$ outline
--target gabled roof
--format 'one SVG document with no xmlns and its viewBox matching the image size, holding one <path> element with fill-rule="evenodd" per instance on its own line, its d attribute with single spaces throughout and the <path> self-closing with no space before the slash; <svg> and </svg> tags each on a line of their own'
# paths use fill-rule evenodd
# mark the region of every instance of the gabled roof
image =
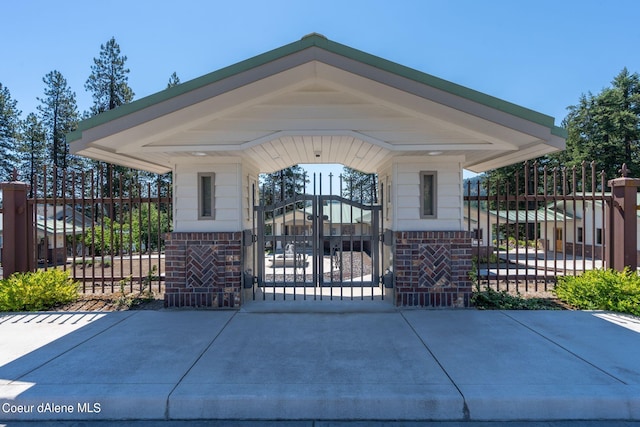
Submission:
<svg viewBox="0 0 640 427">
<path fill-rule="evenodd" d="M 555 125 L 552 117 L 531 110 L 329 40 L 319 34 L 311 34 L 298 41 L 149 96 L 83 121 L 68 137 L 72 152 L 102 160 L 157 172 L 168 172 L 179 157 L 208 156 L 243 156 L 267 172 L 299 163 L 341 163 L 365 171 L 371 171 L 394 155 L 413 156 L 439 152 L 464 157 L 463 163 L 466 168 L 479 172 L 564 149 L 565 130 Z"/>
<path fill-rule="evenodd" d="M 322 205 L 322 213 L 325 224 L 350 224 L 371 223 L 371 209 L 363 209 L 350 204 L 337 201 L 333 201 Z M 276 216 L 276 218 L 281 218 L 284 216 L 284 222 L 292 222 L 295 216 L 298 225 L 306 225 L 311 226 L 311 221 L 306 219 L 313 214 L 313 206 L 307 206 L 303 208 L 291 211 L 285 214 Z"/>
</svg>

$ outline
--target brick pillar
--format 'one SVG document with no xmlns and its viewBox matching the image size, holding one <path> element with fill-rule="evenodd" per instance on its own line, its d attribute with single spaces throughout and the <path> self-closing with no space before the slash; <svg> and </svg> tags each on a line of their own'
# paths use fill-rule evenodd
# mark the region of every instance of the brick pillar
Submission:
<svg viewBox="0 0 640 427">
<path fill-rule="evenodd" d="M 165 243 L 165 278 L 166 282 L 165 293 L 165 307 L 171 307 L 239 308 L 241 302 L 242 258 L 242 232 L 174 232 L 168 234 Z"/>
<path fill-rule="evenodd" d="M 613 204 L 609 209 L 609 238 L 607 242 L 607 255 L 608 267 L 621 271 L 627 266 L 634 272 L 638 267 L 637 254 L 637 196 L 640 179 L 626 177 L 626 165 L 622 166 L 623 177 L 608 181 L 608 185 L 612 188 Z"/>
<path fill-rule="evenodd" d="M 396 289 L 396 306 L 448 307 L 469 307 L 472 290 L 472 282 L 469 277 L 469 273 L 472 267 L 472 253 L 471 232 L 463 231 L 421 231 L 417 232 L 396 232 L 395 243 L 394 269 Z"/>
<path fill-rule="evenodd" d="M 33 245 L 33 207 L 27 202 L 27 195 L 30 185 L 17 181 L 0 183 L 0 188 L 3 194 L 3 245 L 2 256 L 3 276 L 7 277 L 16 272 L 25 272 L 34 270 Z"/>
</svg>

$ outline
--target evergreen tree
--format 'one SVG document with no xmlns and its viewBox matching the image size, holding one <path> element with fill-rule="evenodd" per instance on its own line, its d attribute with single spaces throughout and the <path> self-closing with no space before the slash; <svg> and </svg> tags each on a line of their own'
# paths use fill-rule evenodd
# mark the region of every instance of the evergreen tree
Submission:
<svg viewBox="0 0 640 427">
<path fill-rule="evenodd" d="M 584 162 L 596 161 L 598 170 L 604 170 L 609 179 L 619 176 L 622 164 L 627 163 L 631 176 L 640 177 L 640 77 L 637 72 L 632 74 L 625 68 L 612 80 L 612 86 L 605 88 L 599 95 L 582 95 L 577 105 L 569 107 L 569 113 L 563 123 L 568 132 L 567 150 L 558 156 L 567 166 L 579 166 Z"/>
<path fill-rule="evenodd" d="M 366 204 L 373 204 L 378 202 L 377 197 L 377 188 L 376 183 L 377 179 L 377 175 L 362 172 L 355 169 L 344 166 L 342 176 L 342 196 L 348 199 Z"/>
<path fill-rule="evenodd" d="M 94 64 L 91 68 L 91 74 L 85 84 L 85 89 L 92 93 L 94 104 L 91 108 L 92 116 L 106 111 L 111 110 L 133 101 L 134 93 L 128 84 L 128 75 L 130 71 L 125 65 L 127 57 L 121 54 L 120 47 L 113 36 L 106 44 L 100 46 L 100 54 L 98 58 L 94 58 Z"/>
<path fill-rule="evenodd" d="M 599 176 L 595 188 L 591 188 L 591 163 L 595 162 L 596 170 L 604 172 L 607 179 L 619 177 L 622 164 L 626 163 L 632 177 L 640 177 L 640 75 L 629 72 L 625 67 L 613 80 L 610 87 L 606 87 L 597 95 L 590 93 L 581 95 L 577 104 L 568 107 L 569 113 L 562 123 L 568 134 L 565 151 L 542 157 L 530 162 L 526 179 L 522 163 L 492 170 L 487 173 L 487 178 L 496 183 L 502 182 L 501 186 L 489 191 L 491 195 L 499 188 L 504 194 L 507 184 L 512 195 L 515 190 L 515 178 L 518 173 L 518 191 L 523 195 L 525 191 L 530 194 L 541 189 L 545 166 L 547 173 L 547 192 L 556 191 L 561 194 L 577 191 L 601 191 Z M 572 177 L 574 167 L 576 171 L 577 188 L 571 188 L 572 179 L 568 179 L 566 186 L 562 181 L 563 174 Z M 556 177 L 555 187 L 549 183 L 555 171 Z M 583 165 L 586 169 L 583 183 Z"/>
<path fill-rule="evenodd" d="M 140 173 L 139 179 L 146 183 L 150 183 L 151 187 L 151 193 L 155 195 L 157 193 L 163 197 L 169 196 L 172 186 L 172 171 L 164 174 L 158 174 L 144 171 Z M 168 89 L 180 84 L 180 79 L 174 71 L 170 77 L 166 88 Z"/>
<path fill-rule="evenodd" d="M 107 43 L 100 46 L 100 53 L 98 58 L 94 58 L 94 63 L 91 67 L 91 73 L 85 84 L 85 89 L 92 93 L 94 103 L 91 109 L 91 115 L 96 115 L 128 103 L 133 100 L 134 93 L 128 84 L 128 75 L 130 70 L 124 66 L 128 58 L 121 54 L 120 47 L 113 36 Z M 124 167 L 101 162 L 94 162 L 94 170 L 99 171 L 95 175 L 96 187 L 100 189 L 104 197 L 110 197 L 119 195 L 121 186 L 124 192 L 129 188 L 136 188 L 132 185 L 138 181 L 139 171 Z"/>
<path fill-rule="evenodd" d="M 13 171 L 17 166 L 17 151 L 16 153 L 19 131 L 19 117 L 21 113 L 17 108 L 17 101 L 12 99 L 9 89 L 0 83 L 0 151 L 2 154 L 0 157 L 0 181 L 11 180 Z"/>
<path fill-rule="evenodd" d="M 76 156 L 70 156 L 68 144 L 66 140 L 66 134 L 76 129 L 79 116 L 76 104 L 76 95 L 69 87 L 66 80 L 59 71 L 55 70 L 46 75 L 42 80 L 45 84 L 44 98 L 37 98 L 42 103 L 37 108 L 40 114 L 40 119 L 44 127 L 50 156 L 50 160 L 54 167 L 65 169 L 71 166 L 79 166 L 81 161 Z"/>
<path fill-rule="evenodd" d="M 176 86 L 180 84 L 180 80 L 176 72 L 173 72 L 169 79 L 169 81 L 167 85 L 167 88 L 170 88 Z"/>
<path fill-rule="evenodd" d="M 295 165 L 269 174 L 265 174 L 261 176 L 261 196 L 265 205 L 269 205 L 292 197 L 297 194 L 304 194 L 306 185 L 308 182 L 305 171 L 299 165 Z"/>
<path fill-rule="evenodd" d="M 30 113 L 27 117 L 21 124 L 22 129 L 21 142 L 19 149 L 20 169 L 22 172 L 22 176 L 27 177 L 31 186 L 31 192 L 30 196 L 33 196 L 34 182 L 35 176 L 44 170 L 46 155 L 46 137 L 44 127 L 42 123 L 34 113 Z"/>
</svg>

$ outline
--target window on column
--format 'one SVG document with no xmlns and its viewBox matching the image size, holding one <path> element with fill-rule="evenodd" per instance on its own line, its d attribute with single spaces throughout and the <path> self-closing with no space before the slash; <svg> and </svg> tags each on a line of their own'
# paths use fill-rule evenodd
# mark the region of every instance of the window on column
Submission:
<svg viewBox="0 0 640 427">
<path fill-rule="evenodd" d="M 420 207 L 421 211 L 419 216 L 424 219 L 435 218 L 437 217 L 437 176 L 436 172 L 428 171 L 420 172 L 420 191 L 421 203 Z"/>
<path fill-rule="evenodd" d="M 214 220 L 214 203 L 215 173 L 198 173 L 198 219 L 203 220 Z"/>
</svg>

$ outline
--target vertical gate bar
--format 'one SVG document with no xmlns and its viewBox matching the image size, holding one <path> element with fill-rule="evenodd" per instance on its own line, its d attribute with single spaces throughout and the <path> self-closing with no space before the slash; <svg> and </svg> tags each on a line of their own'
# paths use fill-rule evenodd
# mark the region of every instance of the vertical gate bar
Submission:
<svg viewBox="0 0 640 427">
<path fill-rule="evenodd" d="M 127 185 L 128 189 L 128 196 L 127 194 L 128 202 L 128 210 L 129 232 L 128 242 L 129 244 L 128 252 L 129 258 L 129 275 L 133 276 L 133 267 L 134 263 L 133 258 L 133 252 L 134 244 L 133 240 L 134 236 L 133 231 L 133 222 L 134 208 L 133 201 L 134 193 L 133 189 L 134 183 L 130 180 Z M 133 278 L 130 282 L 130 289 L 133 290 Z"/>
<path fill-rule="evenodd" d="M 65 168 L 63 171 L 62 194 L 63 201 L 62 208 L 62 216 L 63 238 L 63 271 L 67 271 L 67 239 L 66 218 L 67 196 L 67 184 L 67 171 Z M 54 217 L 57 218 L 57 215 Z"/>
<path fill-rule="evenodd" d="M 105 207 L 105 191 L 109 191 L 105 187 L 104 178 L 101 173 L 101 213 L 100 236 L 100 253 L 101 265 L 100 269 L 101 271 L 101 275 L 102 293 L 106 292 L 105 291 L 104 268 L 104 254 L 105 250 L 104 227 L 105 211 L 107 211 L 107 214 L 110 218 L 110 213 Z M 107 166 L 107 176 L 106 178 L 108 183 L 109 177 L 109 172 L 113 169 Z"/>
<path fill-rule="evenodd" d="M 117 254 L 119 259 L 120 269 L 120 280 L 124 280 L 124 276 L 123 243 L 123 217 L 124 213 L 123 198 L 123 187 L 122 178 L 119 181 L 119 205 L 120 213 L 118 223 L 118 227 L 119 229 L 118 234 L 118 238 L 119 242 L 117 246 L 118 248 Z"/>
<path fill-rule="evenodd" d="M 587 194 L 587 186 L 585 181 L 586 167 L 586 162 L 583 160 L 580 166 L 581 177 L 580 178 L 580 193 L 578 193 L 578 187 L 576 182 L 576 177 L 574 177 L 574 186 L 572 206 L 573 210 L 573 217 L 571 220 L 573 223 L 573 236 L 571 239 L 571 256 L 573 264 L 572 273 L 573 277 L 577 275 L 578 259 L 578 251 L 576 247 L 578 234 L 578 222 L 576 213 L 578 209 L 578 200 L 582 200 L 582 207 L 584 210 L 585 198 Z M 566 248 L 568 246 L 568 242 L 565 245 Z M 566 211 L 564 216 L 567 216 Z"/>
<path fill-rule="evenodd" d="M 549 198 L 551 197 L 554 201 L 554 217 L 557 216 L 557 210 L 555 206 L 557 198 L 557 167 L 554 168 L 552 172 L 552 177 L 551 181 L 552 189 L 549 189 L 549 183 L 547 171 L 547 167 L 544 165 L 544 182 L 543 186 L 544 202 L 543 200 L 544 215 L 542 219 L 542 224 L 544 224 L 544 235 L 545 243 L 543 246 L 543 257 L 545 266 L 544 273 L 544 289 L 547 290 L 547 283 L 549 279 L 549 273 L 547 268 L 549 252 L 547 243 L 548 235 L 548 230 Z M 539 232 L 542 238 L 542 230 L 539 230 Z M 554 276 L 557 274 L 557 270 L 552 275 Z"/>
<path fill-rule="evenodd" d="M 566 193 L 566 168 L 562 168 L 561 172 L 560 183 L 561 187 L 561 191 L 559 193 L 557 187 L 554 188 L 553 199 L 553 264 L 553 268 L 556 275 L 558 271 L 558 260 L 559 256 L 558 251 L 558 239 L 559 235 L 558 230 L 558 208 L 557 210 L 558 198 L 560 197 L 564 198 Z M 562 233 L 562 237 L 564 241 L 564 228 Z"/>
<path fill-rule="evenodd" d="M 151 286 L 152 268 L 152 247 L 151 232 L 152 230 L 151 225 L 152 221 L 151 212 L 151 202 L 152 198 L 151 193 L 151 183 L 147 180 L 147 244 L 146 246 L 148 262 L 148 268 L 146 277 L 141 273 L 141 292 L 143 287 L 147 285 Z M 148 283 L 144 283 L 146 279 Z"/>
<path fill-rule="evenodd" d="M 319 289 L 320 300 L 323 300 L 324 274 L 323 256 L 324 246 L 323 214 L 324 212 L 319 199 L 322 193 L 322 173 L 319 173 L 318 178 L 318 194 L 314 197 L 315 207 L 314 211 L 316 224 L 317 238 L 315 243 L 317 256 L 315 256 L 317 268 L 317 281 L 316 285 Z"/>
<path fill-rule="evenodd" d="M 157 208 L 157 237 L 156 235 L 158 256 L 157 277 L 158 289 L 160 290 L 161 279 L 162 269 L 161 257 L 162 247 L 161 242 L 162 238 L 161 217 L 161 186 L 160 175 L 158 175 L 156 184 L 157 184 L 156 194 L 157 196 L 157 200 L 156 204 Z M 151 283 L 150 285 L 150 291 L 151 289 Z"/>
<path fill-rule="evenodd" d="M 592 160 L 591 165 L 591 208 L 592 228 L 596 222 L 596 203 L 598 200 L 597 192 L 598 180 L 596 172 L 596 162 Z M 608 224 L 604 215 L 607 204 L 606 199 L 605 188 L 603 185 L 600 189 L 600 201 L 602 217 L 602 232 L 603 236 L 607 234 L 604 227 Z M 586 240 L 587 233 L 586 224 L 583 223 L 582 226 L 584 230 L 583 237 L 584 254 L 582 264 L 582 269 L 583 273 L 587 270 L 586 263 L 587 253 L 586 255 L 587 238 Z M 594 230 L 590 233 L 592 237 L 591 242 L 591 267 L 595 268 L 597 258 L 595 248 L 593 244 L 596 236 Z M 606 268 L 605 263 L 604 249 L 599 256 L 602 258 L 602 268 Z M 586 217 L 586 207 L 584 216 Z"/>
<path fill-rule="evenodd" d="M 111 219 L 110 223 L 109 232 L 109 253 L 111 260 L 109 268 L 111 272 L 111 292 L 114 293 L 114 245 L 113 236 L 114 238 L 113 229 L 116 222 L 116 218 L 115 207 L 113 201 L 113 175 L 112 173 L 111 178 L 108 182 L 109 186 L 109 190 L 108 194 L 109 200 L 108 207 L 109 205 L 109 218 Z M 113 168 L 109 168 L 112 172 L 115 168 L 111 167 Z M 104 273 L 103 275 L 103 281 L 104 279 Z M 103 255 L 104 257 L 104 250 Z"/>
<path fill-rule="evenodd" d="M 514 199 L 516 223 L 516 241 L 519 242 L 522 236 L 521 237 L 519 220 L 520 216 L 519 195 L 519 171 L 516 169 L 515 176 Z M 519 272 L 520 262 L 518 261 L 520 258 L 520 248 L 518 243 L 516 246 L 516 252 L 515 256 L 516 260 L 515 267 L 515 279 L 516 287 L 518 287 L 520 282 L 520 277 Z M 528 212 L 524 209 L 524 228 L 528 227 L 529 219 Z M 525 259 L 526 261 L 526 248 L 528 244 L 526 233 L 525 232 L 524 240 L 526 241 L 525 248 Z M 526 292 L 528 285 L 526 280 L 524 284 Z M 527 264 L 525 261 L 525 267 L 526 269 Z"/>
<path fill-rule="evenodd" d="M 497 225 L 497 229 L 500 230 L 500 219 L 502 202 L 501 199 L 500 190 L 502 186 L 502 181 L 496 183 L 496 209 Z M 497 269 L 498 273 L 498 277 L 504 282 L 503 272 L 501 272 L 499 267 L 499 265 Z M 506 290 L 509 291 L 509 285 L 510 284 L 506 283 Z M 497 283 L 498 291 L 500 287 L 500 280 Z M 499 246 L 501 243 L 499 237 L 498 242 Z M 500 231 L 498 231 L 498 235 L 500 238 Z M 508 253 L 507 256 L 508 258 Z"/>
<path fill-rule="evenodd" d="M 276 207 L 271 211 L 271 246 L 272 252 L 271 256 L 272 258 L 271 281 L 273 301 L 276 299 L 275 290 L 276 292 L 275 275 L 275 269 L 274 267 L 276 258 L 275 253 L 277 247 L 276 236 L 275 238 L 276 228 L 275 218 L 276 212 Z M 276 199 L 275 190 L 275 182 L 272 182 L 272 192 L 273 206 L 275 206 Z"/>
<path fill-rule="evenodd" d="M 491 191 L 492 185 L 491 180 L 487 179 L 486 182 L 487 206 L 487 217 L 486 221 L 487 225 L 487 229 L 491 238 L 487 239 L 491 242 L 492 246 L 495 240 L 495 247 L 492 252 L 492 254 L 495 250 L 496 255 L 496 259 L 499 259 L 499 248 L 498 235 L 497 224 L 494 226 L 491 222 L 491 205 L 493 202 L 494 195 L 491 195 Z M 487 287 L 491 288 L 491 276 L 490 272 L 492 265 L 492 257 L 488 257 L 486 265 L 487 265 Z M 497 284 L 498 277 L 498 273 L 496 270 L 495 279 Z"/>
<path fill-rule="evenodd" d="M 528 163 L 526 160 L 523 165 L 524 173 L 524 179 L 523 186 L 524 188 L 525 214 L 528 218 L 531 204 L 531 200 L 529 195 L 530 183 L 530 177 Z M 530 267 L 527 262 L 525 265 L 525 287 L 528 291 Z M 530 223 L 528 223 L 525 232 L 525 239 L 530 241 Z M 525 248 L 525 259 L 527 259 L 529 255 L 527 248 Z M 535 227 L 535 219 L 534 221 L 534 229 Z"/>
<path fill-rule="evenodd" d="M 58 260 L 57 254 L 58 250 L 57 243 L 57 214 L 58 192 L 58 188 L 63 189 L 59 182 L 58 169 L 57 167 L 54 167 L 54 177 L 55 189 L 53 193 L 52 207 L 53 239 L 53 247 L 51 257 L 52 268 L 57 269 Z M 48 215 L 44 214 L 44 225 L 45 229 L 48 229 Z M 60 193 L 60 198 L 62 195 Z"/>
<path fill-rule="evenodd" d="M 296 220 L 298 209 L 298 193 L 294 191 L 293 204 L 292 210 L 293 216 L 293 246 L 294 258 L 293 263 L 294 265 L 293 270 L 294 282 L 293 295 L 293 299 L 296 300 L 296 290 L 298 282 L 297 273 L 298 265 L 299 261 L 298 258 L 299 254 L 298 241 L 299 239 L 297 227 Z"/>
<path fill-rule="evenodd" d="M 606 187 L 606 177 L 605 172 L 603 169 L 600 173 L 600 178 L 601 182 L 600 186 L 601 190 L 601 211 L 603 227 L 603 243 L 600 257 L 601 257 L 602 266 L 603 270 L 611 267 L 606 263 L 606 258 L 604 255 L 604 249 L 609 243 L 607 238 L 611 233 L 609 229 L 611 224 L 607 222 L 607 217 L 606 212 L 608 204 L 610 207 L 613 202 L 613 193 L 607 198 L 605 191 Z M 592 268 L 595 268 L 596 259 L 597 259 L 595 252 L 592 256 Z"/>
<path fill-rule="evenodd" d="M 378 227 L 376 227 L 378 234 L 376 238 L 378 242 L 377 249 L 371 254 L 375 253 L 376 259 L 375 264 L 377 267 L 377 275 L 374 276 L 376 280 L 376 287 L 380 287 L 382 282 L 380 278 L 382 274 L 382 265 L 383 257 L 381 251 L 385 243 L 380 240 L 383 235 L 383 231 L 382 229 L 384 224 L 383 209 L 385 205 L 385 185 L 378 180 L 378 188 L 379 198 L 378 209 L 375 215 L 378 219 Z M 384 284 L 382 284 L 381 293 L 381 299 L 384 300 Z M 372 300 L 373 298 L 373 280 L 372 282 Z"/>
<path fill-rule="evenodd" d="M 46 217 L 46 213 L 47 209 L 46 206 L 48 202 L 48 197 L 49 191 L 47 187 L 47 172 L 45 166 L 44 180 L 43 187 L 43 217 Z M 48 240 L 46 227 L 44 227 L 44 232 L 43 249 L 42 247 L 43 254 L 38 255 L 43 255 L 44 261 L 43 265 L 46 272 L 47 270 L 47 257 L 48 245 L 47 240 Z M 37 228 L 37 222 L 36 224 L 36 230 Z M 36 209 L 37 211 L 37 206 Z"/>
<path fill-rule="evenodd" d="M 581 250 L 579 251 L 583 252 L 584 241 L 578 242 L 577 223 L 577 199 L 578 195 L 576 185 L 576 179 L 575 164 L 571 171 L 572 176 L 571 181 L 572 198 L 573 226 L 573 268 L 572 275 L 575 276 L 577 275 L 578 254 L 578 250 L 577 245 L 580 243 Z M 582 254 L 582 259 L 584 264 L 584 252 Z M 584 215 L 581 216 L 584 218 Z M 584 231 L 583 234 L 584 237 Z"/>
<path fill-rule="evenodd" d="M 567 273 L 567 264 L 568 260 L 567 255 L 567 211 L 566 207 L 567 201 L 565 200 L 569 197 L 568 188 L 567 169 L 565 166 L 563 173 L 563 181 L 564 179 L 563 189 L 562 200 L 564 200 L 564 205 L 562 221 L 562 238 L 561 242 L 562 248 L 562 271 L 565 276 Z M 545 281 L 545 291 L 547 290 L 547 286 Z M 559 269 L 555 268 L 556 274 Z"/>
<path fill-rule="evenodd" d="M 562 197 L 558 192 L 558 187 L 562 181 L 562 177 L 557 175 L 559 171 L 557 167 L 554 171 L 553 180 L 553 231 L 552 235 L 553 241 L 552 240 L 553 258 L 553 270 L 558 272 L 558 255 L 556 252 L 556 222 L 558 202 L 558 197 Z M 559 172 L 564 173 L 564 168 Z"/>
<path fill-rule="evenodd" d="M 481 244 L 484 240 L 485 234 L 487 238 L 485 252 L 487 255 L 486 259 L 489 260 L 489 256 L 493 253 L 493 250 L 490 250 L 491 244 L 490 238 L 491 234 L 491 230 L 488 226 L 485 233 L 482 233 L 482 242 L 481 241 L 480 237 L 482 229 L 481 208 L 481 200 L 480 198 L 482 185 L 481 184 L 481 180 L 478 180 L 476 185 L 477 195 L 477 205 L 476 209 L 477 215 L 477 224 L 478 232 L 477 236 L 478 257 L 477 261 L 478 275 L 477 279 L 478 281 L 478 290 L 480 290 L 480 272 Z M 485 202 L 487 213 L 487 218 L 489 218 L 489 208 L 487 203 Z M 487 281 L 489 277 L 489 270 L 487 267 L 486 271 Z M 486 179 L 485 184 L 486 186 Z"/>
<path fill-rule="evenodd" d="M 592 248 L 591 253 L 593 258 L 596 253 L 597 228 L 595 219 L 596 213 L 596 208 L 595 185 L 595 161 L 592 161 L 590 165 L 591 167 L 591 198 L 590 196 L 592 215 Z M 604 229 L 601 232 L 601 239 L 605 239 L 604 238 Z M 600 244 L 601 249 L 605 247 L 601 244 L 605 241 L 602 240 Z M 585 194 L 586 197 L 586 190 L 584 190 Z M 586 166 L 583 167 L 586 169 Z"/>
<path fill-rule="evenodd" d="M 318 264 L 317 260 L 318 256 L 317 249 L 319 237 L 317 223 L 317 199 L 316 195 L 317 187 L 317 176 L 315 172 L 313 175 L 313 189 L 311 201 L 311 220 L 312 236 L 311 240 L 312 262 L 312 284 L 314 292 L 314 301 L 317 297 L 318 275 Z"/>
<path fill-rule="evenodd" d="M 306 284 L 307 286 L 306 267 L 307 247 L 307 240 L 308 238 L 306 218 L 307 216 L 307 189 L 306 185 L 308 177 L 306 170 L 304 173 L 303 186 L 303 193 L 302 209 L 302 227 L 304 245 L 303 243 L 302 247 L 304 248 L 304 252 L 301 257 L 302 265 L 302 282 L 303 284 L 302 289 L 303 295 L 302 297 L 305 301 L 307 296 Z"/>
<path fill-rule="evenodd" d="M 333 234 L 334 230 L 333 223 L 334 210 L 334 206 L 332 195 L 332 186 L 333 174 L 329 172 L 329 193 L 328 198 L 324 199 L 326 204 L 329 209 L 329 230 L 330 254 L 333 249 L 333 241 L 339 237 L 337 227 L 336 227 L 335 231 L 335 235 Z M 331 298 L 333 301 L 333 295 L 335 282 L 336 282 L 335 278 L 337 271 L 337 267 L 336 267 L 338 256 L 338 250 L 336 245 L 335 254 L 336 261 L 335 263 L 332 256 L 330 271 L 331 269 L 330 280 L 330 290 Z M 340 287 L 340 292 L 342 291 L 342 287 Z"/>
<path fill-rule="evenodd" d="M 258 255 L 255 262 L 257 262 L 257 269 L 256 273 L 258 282 L 257 284 L 261 291 L 263 301 L 266 300 L 266 289 L 265 285 L 266 275 L 266 270 L 265 266 L 266 262 L 266 257 L 265 248 L 266 244 L 265 233 L 266 232 L 265 193 L 266 189 L 264 185 L 261 190 L 261 195 L 260 193 L 258 203 L 254 208 L 254 214 L 257 220 L 257 235 Z"/>
<path fill-rule="evenodd" d="M 86 241 L 85 237 L 87 232 L 86 229 L 86 223 L 85 219 L 86 215 L 86 196 L 87 198 L 86 189 L 86 172 L 82 170 L 81 175 L 81 197 L 82 227 L 82 242 L 81 246 L 82 254 L 82 271 L 83 293 L 86 293 Z M 91 216 L 91 226 L 93 223 L 93 219 Z M 93 174 L 93 168 L 92 171 Z"/>
<path fill-rule="evenodd" d="M 524 179 L 525 203 L 525 215 L 527 218 L 527 223 L 525 233 L 525 240 L 537 239 L 537 214 L 535 208 L 532 216 L 531 214 L 532 206 L 533 204 L 535 207 L 535 197 L 532 184 L 532 179 L 529 169 L 529 163 L 525 161 L 524 166 L 525 181 Z M 525 248 L 525 258 L 527 261 L 525 264 L 525 291 L 528 292 L 532 280 L 537 287 L 537 275 L 536 266 L 532 269 L 528 261 L 530 249 L 527 245 Z M 532 224 L 533 226 L 533 237 L 531 234 Z"/>
<path fill-rule="evenodd" d="M 506 255 L 507 261 L 510 258 L 509 253 L 510 248 L 509 239 L 510 230 L 511 222 L 510 218 L 511 210 L 509 202 L 509 193 L 510 185 L 508 180 L 504 180 L 505 190 L 505 205 L 506 221 L 505 228 L 507 235 L 507 243 L 506 247 L 507 251 Z M 507 267 L 505 271 L 505 278 L 508 288 L 510 281 L 510 262 L 507 262 Z M 518 248 L 518 242 L 516 238 L 515 247 Z M 517 255 L 516 256 L 516 265 L 518 262 Z M 516 228 L 517 226 L 517 216 L 516 218 Z M 516 292 L 517 290 L 517 280 L 516 282 Z"/>
<path fill-rule="evenodd" d="M 252 287 L 251 285 L 252 293 L 252 300 L 255 301 L 256 293 L 256 280 L 253 278 L 259 278 L 258 261 L 258 238 L 259 232 L 257 228 L 256 217 L 255 189 L 255 182 L 250 184 L 251 191 L 250 196 L 251 210 L 252 232 L 255 236 L 255 239 L 252 235 L 252 244 L 251 248 L 252 260 Z"/>
<path fill-rule="evenodd" d="M 530 206 L 527 207 L 531 210 L 532 208 L 534 213 L 534 217 L 533 238 L 537 237 L 537 234 L 539 226 L 539 222 L 537 216 L 535 213 L 537 210 L 539 202 L 538 179 L 537 166 L 537 162 L 534 161 L 532 164 L 532 178 L 530 182 L 531 184 L 531 201 Z M 537 291 L 540 278 L 539 279 L 538 268 L 539 268 L 537 256 L 534 256 L 534 267 L 533 271 L 534 279 L 534 290 Z M 526 253 L 529 253 L 528 249 Z"/>
<path fill-rule="evenodd" d="M 92 292 L 96 293 L 95 267 L 96 251 L 96 246 L 95 242 L 96 236 L 96 230 L 98 217 L 98 212 L 96 192 L 99 188 L 98 181 L 99 178 L 95 176 L 94 169 L 92 169 L 91 194 L 91 205 L 92 219 L 93 221 L 91 229 L 91 270 Z M 102 176 L 102 165 L 100 164 L 98 168 L 98 176 Z"/>
<path fill-rule="evenodd" d="M 138 288 L 140 289 L 141 284 L 141 280 L 143 268 L 143 254 L 142 249 L 143 237 L 141 232 L 142 222 L 142 203 L 143 205 L 142 196 L 142 185 L 139 183 L 137 183 L 136 187 L 138 206 L 138 226 L 137 224 L 138 232 L 138 244 L 137 248 L 138 250 L 138 270 L 139 274 L 137 280 L 138 278 Z"/>
<path fill-rule="evenodd" d="M 572 182 L 567 185 L 572 190 L 565 196 L 564 205 L 564 209 L 562 217 L 562 270 L 565 276 L 568 274 L 567 267 L 567 248 L 566 244 L 567 238 L 567 202 L 568 202 L 574 199 L 576 192 L 576 167 L 574 164 L 571 168 L 571 180 Z"/>
<path fill-rule="evenodd" d="M 38 243 L 39 243 L 37 226 L 38 208 L 39 187 L 38 186 L 39 179 L 34 172 L 32 179 L 33 187 L 31 190 L 33 195 L 33 209 L 31 221 L 33 223 L 31 236 L 29 236 L 31 240 L 33 245 L 33 249 L 32 254 L 29 255 L 33 257 L 33 267 L 36 272 L 38 268 Z M 43 176 L 46 176 L 46 171 L 43 171 Z"/>
<path fill-rule="evenodd" d="M 77 205 L 76 180 L 76 171 L 74 170 L 71 175 L 72 175 L 71 180 L 72 190 L 71 188 L 72 196 L 72 240 L 72 265 L 71 267 L 74 280 L 77 279 L 76 274 L 76 253 L 77 241 L 76 210 Z"/>
</svg>

